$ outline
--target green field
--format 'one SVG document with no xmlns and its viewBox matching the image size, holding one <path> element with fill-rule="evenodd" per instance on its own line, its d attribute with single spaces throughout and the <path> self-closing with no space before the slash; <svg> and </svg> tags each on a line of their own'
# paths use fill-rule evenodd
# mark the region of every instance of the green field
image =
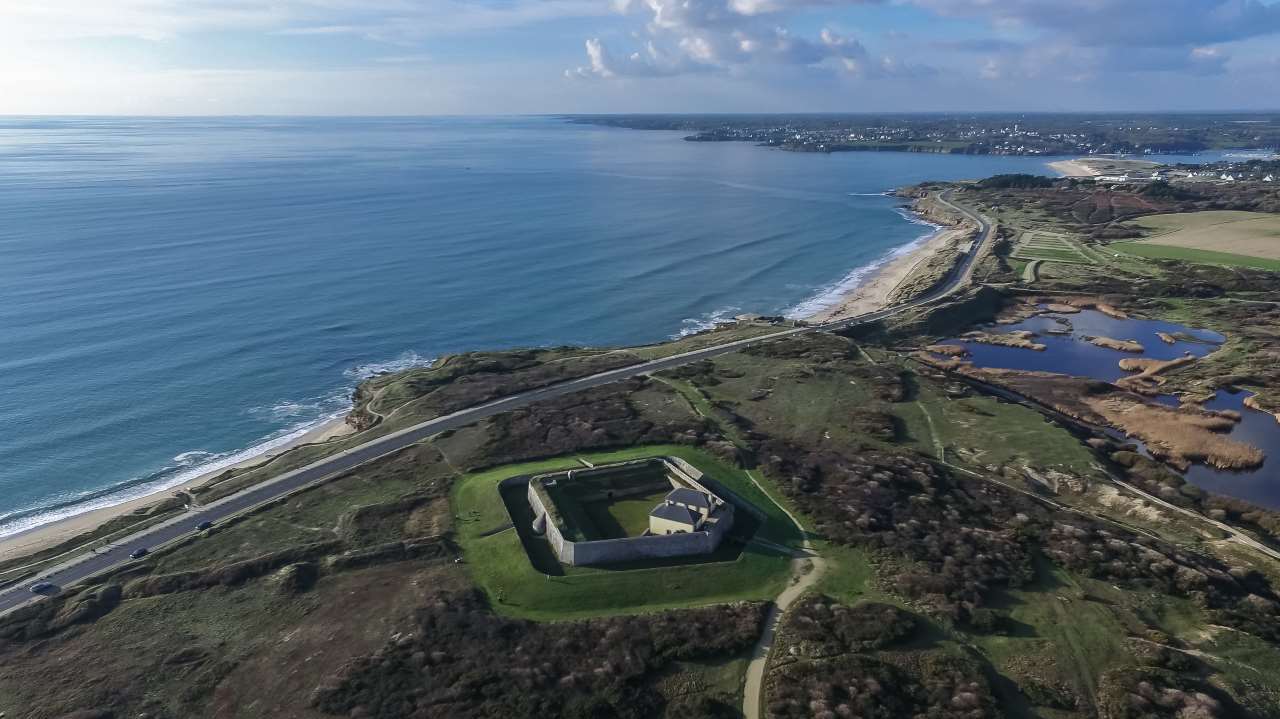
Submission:
<svg viewBox="0 0 1280 719">
<path fill-rule="evenodd" d="M 1000 592 L 991 603 L 991 608 L 1008 612 L 1010 626 L 1004 634 L 974 635 L 970 638 L 1001 673 L 1011 676 L 1023 687 L 1036 687 L 1030 694 L 1031 703 L 1044 707 L 1053 703 L 1052 697 L 1066 687 L 1073 694 L 1096 701 L 1098 694 L 1097 680 L 1106 670 L 1133 664 L 1125 639 L 1142 625 L 1116 606 L 1127 598 L 1122 592 L 1111 591 L 1109 586 L 1081 579 L 1045 564 L 1039 568 L 1037 580 L 1026 588 Z M 1069 716 L 1053 712 L 1042 716 Z"/>
<path fill-rule="evenodd" d="M 1020 472 L 1022 467 L 1059 471 L 1077 476 L 1086 477 L 1097 474 L 1096 461 L 1089 448 L 1061 428 L 1049 422 L 1039 413 L 1027 407 L 984 396 L 949 398 L 940 394 L 934 386 L 921 382 L 915 401 L 895 404 L 893 410 L 905 427 L 904 443 L 925 454 L 937 457 L 940 450 L 948 462 L 976 468 L 1006 466 Z"/>
<path fill-rule="evenodd" d="M 500 530 L 512 521 L 497 485 L 504 479 L 583 466 L 575 456 L 506 466 L 466 476 L 454 485 L 450 502 L 458 521 L 458 538 L 471 579 L 489 596 L 495 610 L 502 614 L 548 620 L 695 606 L 727 601 L 772 599 L 782 589 L 790 572 L 790 556 L 761 544 L 727 541 L 713 558 L 697 558 L 672 566 L 556 567 L 550 575 L 535 568 L 516 529 Z M 704 452 L 684 446 L 654 446 L 581 456 L 595 464 L 666 455 L 677 456 L 696 464 L 709 478 L 765 514 L 759 523 L 740 517 L 761 540 L 789 547 L 800 547 L 802 532 L 742 471 L 727 466 Z"/>
<path fill-rule="evenodd" d="M 1132 242 L 1115 243 L 1111 247 L 1133 255 L 1150 258 L 1171 259 L 1203 264 L 1251 267 L 1269 270 L 1280 269 L 1280 214 L 1236 211 L 1205 211 L 1145 216 L 1131 223 L 1145 232 L 1144 239 Z"/>
<path fill-rule="evenodd" d="M 1076 264 L 1094 264 L 1094 259 L 1087 254 L 1075 240 L 1063 234 L 1036 230 L 1024 232 L 1010 257 L 1027 261 L 1036 260 Z"/>
<path fill-rule="evenodd" d="M 1252 238 L 1280 239 L 1280 215 L 1259 212 L 1237 211 L 1203 211 L 1195 212 L 1150 215 L 1135 219 L 1132 223 L 1171 244 L 1182 244 L 1186 242 L 1200 242 L 1210 238 L 1219 238 L 1223 241 L 1234 242 L 1246 241 Z"/>
<path fill-rule="evenodd" d="M 1200 264 L 1209 264 L 1255 268 L 1273 271 L 1280 271 L 1280 260 L 1256 257 L 1213 251 L 1144 242 L 1125 242 L 1109 244 L 1109 248 L 1131 255 L 1145 258 L 1178 260 Z"/>
<path fill-rule="evenodd" d="M 649 513 L 658 504 L 662 502 L 669 490 L 665 489 L 645 496 L 628 498 L 616 501 L 600 501 L 583 504 L 584 511 L 594 526 L 600 538 L 636 537 L 642 534 L 649 528 Z"/>
<path fill-rule="evenodd" d="M 1247 695 L 1270 712 L 1255 716 L 1276 716 L 1280 700 L 1263 679 L 1280 669 L 1280 651 L 1251 635 L 1214 626 L 1209 616 L 1191 600 L 1168 596 L 1144 595 L 1068 572 L 1043 561 L 1037 563 L 1036 580 L 1020 588 L 999 591 L 988 606 L 1007 615 L 1006 625 L 999 633 L 970 633 L 967 638 L 1000 673 L 1015 680 L 1036 710 L 1009 711 L 1008 716 L 1073 717 L 1080 714 L 1054 706 L 1054 699 L 1075 694 L 1096 701 L 1102 688 L 1099 681 L 1107 671 L 1139 666 L 1137 649 L 1156 647 L 1160 632 L 1179 639 L 1170 643 L 1187 651 L 1203 663 L 1202 669 L 1214 684 L 1227 687 L 1236 696 Z M 1145 638 L 1155 633 L 1155 641 Z"/>
</svg>

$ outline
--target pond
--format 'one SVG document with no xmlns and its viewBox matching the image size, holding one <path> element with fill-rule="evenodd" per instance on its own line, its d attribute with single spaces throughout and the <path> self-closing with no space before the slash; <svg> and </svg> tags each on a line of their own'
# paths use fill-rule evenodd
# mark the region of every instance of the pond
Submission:
<svg viewBox="0 0 1280 719">
<path fill-rule="evenodd" d="M 1227 339 L 1219 333 L 1156 320 L 1115 318 L 1094 309 L 1070 314 L 1041 314 L 1013 324 L 984 327 L 984 331 L 994 334 L 1028 331 L 1035 334 L 1034 342 L 1045 345 L 1044 351 L 979 343 L 963 337 L 946 340 L 944 344 L 959 344 L 972 354 L 969 359 L 975 367 L 1051 372 L 1112 382 L 1131 374 L 1119 368 L 1119 361 L 1127 357 L 1169 360 L 1189 354 L 1203 358 Z M 1237 472 L 1196 464 L 1183 473 L 1187 480 L 1208 491 L 1241 499 L 1274 509 L 1280 508 L 1280 482 L 1275 482 L 1275 472 L 1265 464 L 1256 470 Z M 1280 424 L 1272 415 L 1246 407 L 1243 402 L 1251 393 L 1218 391 L 1203 407 L 1214 410 L 1236 410 L 1243 419 L 1229 432 L 1230 437 L 1261 449 L 1267 456 L 1280 455 Z M 1142 345 L 1144 353 L 1132 353 L 1095 345 L 1087 340 L 1091 337 L 1105 337 L 1118 340 L 1133 340 Z M 1178 399 L 1171 395 L 1161 395 L 1154 400 L 1173 407 L 1178 405 Z M 1160 332 L 1175 339 L 1171 344 L 1160 338 Z"/>
<path fill-rule="evenodd" d="M 1280 508 L 1280 482 L 1276 481 L 1276 467 L 1280 465 L 1280 424 L 1271 414 L 1246 407 L 1243 403 L 1252 393 L 1245 391 L 1234 392 L 1218 391 L 1214 398 L 1203 405 L 1206 409 L 1239 411 L 1242 419 L 1230 433 L 1230 437 L 1261 449 L 1269 458 L 1274 457 L 1270 463 L 1250 472 L 1233 472 L 1220 470 L 1203 465 L 1193 465 L 1184 475 L 1188 481 L 1210 492 L 1231 496 L 1271 508 Z"/>
<path fill-rule="evenodd" d="M 1226 339 L 1216 332 L 1192 329 L 1174 323 L 1140 319 L 1116 319 L 1096 310 L 1083 310 L 1074 314 L 1047 314 L 1035 316 L 1012 325 L 996 325 L 986 329 L 994 334 L 1028 330 L 1036 335 L 1035 342 L 1046 345 L 1045 352 L 979 343 L 960 338 L 947 340 L 945 344 L 963 344 L 969 352 L 974 366 L 1052 372 L 1113 382 L 1129 374 L 1118 367 L 1119 361 L 1129 356 L 1163 360 L 1175 359 L 1188 353 L 1204 357 Z M 1118 351 L 1089 343 L 1087 337 L 1105 337 L 1118 340 L 1135 340 L 1146 350 L 1141 354 Z M 1164 333 L 1178 338 L 1172 345 L 1160 339 L 1157 333 Z"/>
</svg>

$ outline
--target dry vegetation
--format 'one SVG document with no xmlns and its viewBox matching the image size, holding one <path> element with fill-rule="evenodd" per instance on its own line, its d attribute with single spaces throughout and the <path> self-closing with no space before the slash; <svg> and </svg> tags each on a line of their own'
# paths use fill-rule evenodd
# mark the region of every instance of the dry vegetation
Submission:
<svg viewBox="0 0 1280 719">
<path fill-rule="evenodd" d="M 1082 309 L 1093 309 L 1115 319 L 1128 319 L 1128 314 L 1108 302 L 1099 299 L 1091 298 L 1071 297 L 1073 298 L 1059 299 L 1059 302 Z"/>
<path fill-rule="evenodd" d="M 1044 305 L 1045 312 L 1060 314 L 1075 314 L 1080 312 L 1081 308 L 1075 305 L 1058 302 L 1051 302 Z"/>
<path fill-rule="evenodd" d="M 430 366 L 376 377 L 359 385 L 353 397 L 354 406 L 346 421 L 359 430 L 367 429 L 394 415 L 417 421 L 445 414 L 504 396 L 589 374 L 637 363 L 641 358 L 626 351 L 614 352 L 573 348 L 557 348 L 546 350 L 520 350 L 504 352 L 476 352 L 446 356 Z"/>
<path fill-rule="evenodd" d="M 1239 470 L 1256 468 L 1262 464 L 1265 455 L 1256 448 L 1225 436 L 1238 422 L 1239 417 L 1185 407 L 1171 408 L 1121 396 L 1087 399 L 1087 406 L 1098 413 L 1108 424 L 1144 441 L 1149 452 L 1183 471 L 1194 462 L 1202 462 L 1221 469 Z"/>
<path fill-rule="evenodd" d="M 1103 241 L 1141 236 L 1144 231 L 1130 225 L 1127 221 L 1150 215 L 1228 210 L 1269 213 L 1280 212 L 1280 188 L 1260 183 L 1238 183 L 1231 185 L 1200 183 L 1194 185 L 1157 183 L 1130 186 L 1102 187 L 1090 180 L 1061 179 L 1053 181 L 1048 187 L 988 187 L 966 189 L 966 195 L 985 205 L 1018 208 L 1037 221 L 1048 224 L 1055 231 Z"/>
<path fill-rule="evenodd" d="M 868 601 L 846 607 L 828 597 L 811 595 L 789 611 L 777 641 L 780 648 L 767 676 L 767 717 L 780 718 L 862 717 L 891 719 L 912 716 L 975 719 L 997 715 L 997 702 L 978 662 L 955 653 L 934 649 L 902 650 L 924 621 L 897 607 Z"/>
<path fill-rule="evenodd" d="M 1118 380 L 1116 384 L 1121 387 L 1145 394 L 1157 392 L 1165 380 L 1160 374 L 1197 362 L 1197 358 L 1193 354 L 1169 360 L 1159 360 L 1147 358 L 1124 358 L 1117 363 L 1121 370 L 1137 373 Z"/>
<path fill-rule="evenodd" d="M 1034 333 L 1027 331 L 1016 331 L 1005 333 L 992 333 L 980 331 L 970 331 L 963 334 L 964 339 L 971 342 L 1024 349 L 1039 351 L 1046 351 L 1046 345 L 1034 341 Z"/>
<path fill-rule="evenodd" d="M 764 605 L 757 603 L 563 623 L 537 623 L 494 616 L 479 592 L 428 595 L 416 617 L 416 625 L 370 655 L 351 661 L 314 691 L 312 705 L 328 714 L 376 718 L 459 717 L 540 717 L 642 719 L 660 715 L 668 701 L 651 686 L 657 675 L 678 661 L 708 661 L 738 655 L 753 646 L 764 617 Z"/>
<path fill-rule="evenodd" d="M 1154 455 L 1183 470 L 1194 462 L 1202 462 L 1223 469 L 1248 469 L 1260 466 L 1264 457 L 1260 450 L 1225 436 L 1239 418 L 1191 407 L 1172 408 L 1151 402 L 1141 396 L 1106 383 L 1048 373 L 1001 369 L 980 369 L 962 361 L 938 361 L 921 354 L 921 359 L 943 369 L 990 384 L 1006 387 L 1024 396 L 1031 397 L 1070 417 L 1097 427 L 1114 427 L 1143 441 Z"/>
<path fill-rule="evenodd" d="M 1098 346 L 1118 351 L 1133 353 L 1143 353 L 1145 350 L 1142 344 L 1134 340 L 1119 340 L 1107 337 L 1095 336 L 1083 338 L 1087 341 Z"/>
<path fill-rule="evenodd" d="M 1168 246 L 1198 249 L 1271 259 L 1280 259 L 1280 215 L 1254 212 L 1210 211 L 1189 214 L 1154 215 L 1144 217 L 1134 223 L 1150 234 L 1139 242 Z"/>
</svg>

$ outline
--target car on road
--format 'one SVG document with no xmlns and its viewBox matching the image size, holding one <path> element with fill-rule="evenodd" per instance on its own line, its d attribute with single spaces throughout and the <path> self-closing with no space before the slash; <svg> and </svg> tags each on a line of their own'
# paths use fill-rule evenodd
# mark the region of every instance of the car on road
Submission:
<svg viewBox="0 0 1280 719">
<path fill-rule="evenodd" d="M 135 559 L 139 559 L 148 555 L 149 553 L 149 549 L 144 547 L 135 550 L 129 554 L 130 558 Z"/>
<path fill-rule="evenodd" d="M 211 521 L 202 521 L 195 526 L 195 530 L 199 531 L 203 531 L 212 528 L 213 524 Z"/>
<path fill-rule="evenodd" d="M 34 594 L 47 595 L 57 593 L 58 587 L 51 582 L 45 581 L 40 581 L 30 586 L 29 591 Z"/>
</svg>

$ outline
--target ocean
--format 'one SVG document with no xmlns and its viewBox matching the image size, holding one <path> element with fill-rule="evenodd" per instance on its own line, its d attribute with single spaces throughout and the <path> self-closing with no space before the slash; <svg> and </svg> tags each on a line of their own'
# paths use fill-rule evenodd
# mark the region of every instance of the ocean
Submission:
<svg viewBox="0 0 1280 719">
<path fill-rule="evenodd" d="M 1043 159 L 881 153 L 797 154 L 734 143 L 687 143 L 680 134 L 575 125 L 556 118 L 186 119 L 0 117 L 0 508 L 0 536 L 160 489 L 279 445 L 347 410 L 350 392 L 360 379 L 458 351 L 566 344 L 601 346 L 651 342 L 697 330 L 740 312 L 804 314 L 823 307 L 878 260 L 927 234 L 883 191 L 927 179 L 977 178 L 1001 172 L 1047 172 Z"/>
</svg>

